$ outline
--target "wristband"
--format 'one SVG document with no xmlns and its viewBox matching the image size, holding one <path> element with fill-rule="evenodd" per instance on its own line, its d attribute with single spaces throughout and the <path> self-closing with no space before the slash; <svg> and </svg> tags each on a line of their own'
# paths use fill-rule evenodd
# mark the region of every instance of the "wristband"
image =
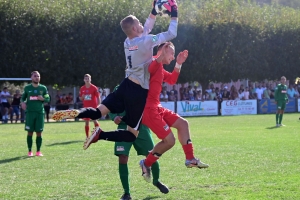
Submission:
<svg viewBox="0 0 300 200">
<path fill-rule="evenodd" d="M 181 65 L 176 62 L 175 68 L 178 68 L 176 69 L 181 70 L 181 66 L 183 65 Z"/>
</svg>

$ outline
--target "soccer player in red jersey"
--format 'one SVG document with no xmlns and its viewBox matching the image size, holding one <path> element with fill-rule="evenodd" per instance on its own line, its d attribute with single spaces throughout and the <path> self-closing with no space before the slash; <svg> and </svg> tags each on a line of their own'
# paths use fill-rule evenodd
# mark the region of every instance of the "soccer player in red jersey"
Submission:
<svg viewBox="0 0 300 200">
<path fill-rule="evenodd" d="M 79 97 L 82 102 L 83 100 L 83 107 L 85 108 L 89 107 L 96 108 L 100 105 L 101 101 L 99 92 L 97 87 L 91 83 L 91 75 L 85 73 L 84 78 L 85 85 L 80 88 Z M 86 138 L 90 137 L 89 136 L 89 124 L 90 118 L 83 118 L 83 119 L 85 122 L 85 128 Z M 93 120 L 95 128 L 96 127 L 100 126 L 99 125 L 97 121 L 98 120 Z"/>
<path fill-rule="evenodd" d="M 184 63 L 188 56 L 188 51 L 184 50 L 178 54 L 175 67 L 172 73 L 167 72 L 163 67 L 163 64 L 169 64 L 174 59 L 175 49 L 174 45 L 171 42 L 165 43 L 158 52 L 158 56 L 150 65 L 148 70 L 150 74 L 150 84 L 146 104 L 143 115 L 142 123 L 150 128 L 157 136 L 161 140 L 148 155 L 145 160 L 140 160 L 140 165 L 142 169 L 144 179 L 148 182 L 151 177 L 151 165 L 158 160 L 160 156 L 175 145 L 175 138 L 170 128 L 171 127 L 176 128 L 178 133 L 178 138 L 181 144 L 186 157 L 185 165 L 190 168 L 191 167 L 206 168 L 210 166 L 201 162 L 199 159 L 195 158 L 189 130 L 188 121 L 178 115 L 170 110 L 163 108 L 159 101 L 159 97 L 161 90 L 162 83 L 166 82 L 170 84 L 175 84 L 178 78 L 181 68 L 182 63 Z"/>
</svg>

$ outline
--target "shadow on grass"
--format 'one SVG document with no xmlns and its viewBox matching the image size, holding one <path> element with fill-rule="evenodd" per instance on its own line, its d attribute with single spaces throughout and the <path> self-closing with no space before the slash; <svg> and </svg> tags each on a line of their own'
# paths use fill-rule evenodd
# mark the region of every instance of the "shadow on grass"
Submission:
<svg viewBox="0 0 300 200">
<path fill-rule="evenodd" d="M 23 160 L 28 158 L 32 158 L 31 157 L 25 156 L 20 156 L 18 157 L 10 158 L 2 160 L 0 160 L 0 164 L 3 164 L 15 161 Z"/>
<path fill-rule="evenodd" d="M 142 200 L 148 200 L 160 198 L 159 196 L 153 196 L 151 197 L 147 197 Z"/>
<path fill-rule="evenodd" d="M 85 141 L 78 140 L 76 141 L 71 141 L 65 142 L 55 143 L 48 145 L 45 146 L 50 146 L 63 145 L 67 145 L 75 143 L 82 143 Z"/>
<path fill-rule="evenodd" d="M 280 127 L 274 126 L 270 127 L 265 128 L 267 129 L 275 129 Z"/>
</svg>

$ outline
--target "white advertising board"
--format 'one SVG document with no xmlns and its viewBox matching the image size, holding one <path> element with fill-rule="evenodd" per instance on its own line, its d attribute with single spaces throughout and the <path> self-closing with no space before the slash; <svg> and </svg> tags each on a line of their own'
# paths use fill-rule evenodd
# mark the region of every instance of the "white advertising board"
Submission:
<svg viewBox="0 0 300 200">
<path fill-rule="evenodd" d="M 224 115 L 252 115 L 257 114 L 257 100 L 226 100 L 222 102 L 221 107 L 221 114 Z"/>
<path fill-rule="evenodd" d="M 218 115 L 218 102 L 216 101 L 178 101 L 177 104 L 177 113 L 181 116 L 201 116 L 214 115 Z"/>
</svg>

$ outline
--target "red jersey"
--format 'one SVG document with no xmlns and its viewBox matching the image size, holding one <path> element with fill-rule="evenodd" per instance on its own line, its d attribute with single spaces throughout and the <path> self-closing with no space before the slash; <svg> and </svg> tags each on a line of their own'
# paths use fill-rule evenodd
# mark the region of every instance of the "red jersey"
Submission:
<svg viewBox="0 0 300 200">
<path fill-rule="evenodd" d="M 163 82 L 166 82 L 172 85 L 176 83 L 179 75 L 179 73 L 173 70 L 173 72 L 171 73 L 167 72 L 163 67 L 162 63 L 158 63 L 155 59 L 149 66 L 148 70 L 150 74 L 150 81 L 148 94 L 145 107 L 162 107 L 160 103 L 160 98 L 159 98 L 161 91 Z"/>
<path fill-rule="evenodd" d="M 84 97 L 83 104 L 84 107 L 91 107 L 96 108 L 98 104 L 98 100 L 97 100 L 100 94 L 99 93 L 98 89 L 95 85 L 91 84 L 90 87 L 87 88 L 85 85 L 80 88 L 80 92 L 79 93 L 80 97 Z"/>
</svg>

